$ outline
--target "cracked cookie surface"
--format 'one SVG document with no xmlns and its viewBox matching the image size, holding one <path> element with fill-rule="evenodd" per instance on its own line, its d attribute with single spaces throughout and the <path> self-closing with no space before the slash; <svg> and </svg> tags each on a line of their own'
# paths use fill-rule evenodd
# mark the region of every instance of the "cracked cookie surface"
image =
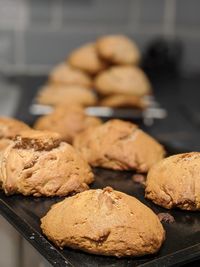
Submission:
<svg viewBox="0 0 200 267">
<path fill-rule="evenodd" d="M 41 227 L 44 234 L 54 243 L 61 248 L 65 246 L 95 254 L 107 255 L 111 255 L 119 257 L 126 256 L 139 256 L 156 253 L 161 246 L 165 238 L 165 232 L 157 216 L 150 209 L 135 198 L 123 193 L 116 191 L 109 187 L 103 189 L 89 190 L 68 198 L 52 206 L 50 210 L 41 220 Z"/>
<path fill-rule="evenodd" d="M 21 121 L 12 118 L 6 117 L 0 117 L 0 159 L 1 161 L 2 154 L 5 149 L 12 143 L 12 141 L 15 137 L 18 134 L 22 131 L 30 129 L 28 125 L 27 125 Z M 1 170 L 0 172 L 0 189 L 2 185 L 2 183 Z"/>
<path fill-rule="evenodd" d="M 88 186 L 93 180 L 93 174 L 88 164 L 74 149 L 71 145 L 61 141 L 59 134 L 51 132 L 43 131 L 28 130 L 20 133 L 12 143 L 12 144 L 7 147 L 2 154 L 0 161 L 0 170 L 2 182 L 2 188 L 7 195 L 16 194 L 20 193 L 24 195 L 45 196 L 65 196 L 74 193 L 83 191 L 89 188 Z"/>
<path fill-rule="evenodd" d="M 83 156 L 88 162 L 91 165 L 95 167 L 102 167 L 117 170 L 135 170 L 141 172 L 147 172 L 152 165 L 164 157 L 165 152 L 162 146 L 153 138 L 138 128 L 138 126 L 132 123 L 120 120 L 111 120 L 103 124 L 94 128 L 91 128 L 77 135 L 74 140 L 74 146 Z"/>
<path fill-rule="evenodd" d="M 147 176 L 146 186 L 145 193 L 146 198 L 151 199 L 155 203 L 168 209 L 175 208 L 179 208 L 185 210 L 200 210 L 200 152 L 191 152 L 189 153 L 179 154 L 171 156 L 165 159 L 154 165 L 150 170 Z"/>
</svg>

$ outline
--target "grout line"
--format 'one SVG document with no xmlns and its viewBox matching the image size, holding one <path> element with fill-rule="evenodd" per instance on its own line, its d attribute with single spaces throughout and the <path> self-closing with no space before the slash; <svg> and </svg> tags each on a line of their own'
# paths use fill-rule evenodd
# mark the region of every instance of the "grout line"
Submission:
<svg viewBox="0 0 200 267">
<path fill-rule="evenodd" d="M 15 64 L 20 65 L 25 65 L 25 29 L 27 25 L 28 21 L 27 21 L 30 16 L 31 15 L 27 13 L 30 11 L 28 4 L 25 0 L 21 0 L 20 5 L 21 3 L 20 11 L 20 15 L 21 19 L 19 25 L 18 23 L 14 30 L 15 39 L 14 52 L 15 60 Z"/>
<path fill-rule="evenodd" d="M 141 4 L 139 0 L 134 0 L 136 1 L 130 1 L 130 5 L 129 20 L 129 25 L 128 25 L 131 29 L 133 32 L 137 30 L 138 30 L 140 17 L 141 9 Z"/>
<path fill-rule="evenodd" d="M 68 33 L 71 34 L 80 34 L 84 35 L 84 33 L 89 33 L 93 32 L 99 34 L 97 33 L 102 33 L 103 30 L 104 32 L 104 26 L 107 26 L 105 25 L 94 25 L 88 24 L 86 25 L 78 25 L 76 26 L 72 25 L 68 25 L 68 29 L 67 27 L 58 29 L 56 29 L 52 27 L 43 26 L 39 27 L 37 26 L 26 29 L 27 31 L 35 33 L 39 33 L 43 32 L 52 33 L 58 32 L 62 34 Z M 127 25 L 123 26 L 114 24 L 111 25 L 111 27 L 107 27 L 107 32 L 111 32 L 113 31 L 115 32 L 120 30 L 124 32 L 128 31 L 127 30 Z M 24 29 L 17 29 L 18 33 L 20 31 L 24 31 Z M 2 29 L 0 25 L 0 30 Z"/>
<path fill-rule="evenodd" d="M 96 34 L 103 33 L 101 32 L 105 30 L 104 29 L 102 30 L 106 25 L 93 25 L 89 24 L 87 25 L 78 25 L 76 26 L 72 25 L 68 25 L 68 28 L 66 27 L 58 30 L 58 31 L 52 27 L 43 26 L 39 27 L 37 26 L 26 29 L 27 31 L 35 33 L 39 33 L 43 32 L 52 33 L 58 32 L 62 34 L 62 33 L 77 34 L 91 33 L 91 32 Z M 119 31 L 126 32 L 127 32 L 127 28 L 128 30 L 128 32 L 134 31 L 134 30 L 131 24 L 128 28 L 127 26 L 128 25 L 120 25 L 112 24 L 111 27 L 107 27 L 107 32 L 111 32 L 110 33 Z M 23 29 L 17 29 L 18 32 L 23 31 L 25 30 Z M 0 25 L 0 30 L 3 29 L 3 30 L 6 28 L 1 28 L 1 26 Z M 154 27 L 150 27 L 148 28 L 152 28 Z"/>
<path fill-rule="evenodd" d="M 15 60 L 15 64 L 20 65 L 24 65 L 25 63 L 25 44 L 24 35 L 24 31 L 15 31 L 15 41 L 14 50 Z"/>
<path fill-rule="evenodd" d="M 171 36 L 173 37 L 175 33 L 175 24 L 176 8 L 176 4 L 175 0 L 165 0 L 165 4 L 164 19 L 164 28 L 163 30 L 165 35 Z"/>
<path fill-rule="evenodd" d="M 41 28 L 33 27 L 35 28 L 31 28 L 27 29 L 28 32 L 37 33 L 52 33 L 52 34 L 56 32 L 62 34 L 81 34 L 94 32 L 96 36 L 96 34 L 101 34 L 102 32 L 102 27 L 96 27 L 92 28 L 84 27 L 77 27 L 66 29 L 67 28 L 61 29 L 60 28 L 58 32 L 54 29 L 46 27 L 39 27 Z M 127 33 L 135 33 L 143 35 L 143 34 L 148 35 L 157 34 L 162 34 L 163 32 L 158 25 L 149 25 L 141 26 L 137 29 L 135 30 L 134 31 L 130 24 L 129 27 L 121 28 L 118 27 L 117 30 L 115 29 L 108 28 L 108 32 L 112 33 L 113 32 L 119 31 Z M 200 32 L 198 28 L 194 29 L 189 29 L 182 27 L 178 27 L 177 32 L 176 34 L 185 37 L 199 40 L 200 38 Z M 24 29 L 16 29 L 17 35 L 21 32 L 24 32 Z M 164 35 L 172 35 L 171 30 L 170 32 L 166 31 Z M 0 29 L 1 31 L 1 26 Z"/>
<path fill-rule="evenodd" d="M 53 1 L 53 5 L 51 22 L 52 29 L 56 30 L 60 30 L 62 27 L 63 14 L 62 5 L 63 4 L 62 0 L 56 0 L 58 1 Z"/>
<path fill-rule="evenodd" d="M 29 74 L 34 75 L 45 74 L 45 75 L 49 73 L 49 72 L 52 68 L 52 67 L 56 65 L 57 64 L 47 65 L 27 65 L 24 64 L 20 65 L 15 65 L 9 64 L 3 65 L 5 64 L 0 64 L 0 73 L 3 74 L 9 74 L 7 75 L 14 74 Z"/>
<path fill-rule="evenodd" d="M 177 31 L 175 32 L 177 36 L 182 36 L 188 38 L 195 39 L 199 40 L 200 38 L 200 33 L 199 29 L 191 29 L 193 28 L 189 29 L 189 28 L 187 29 L 183 27 L 179 27 L 175 30 Z"/>
<path fill-rule="evenodd" d="M 25 25 L 27 22 L 25 16 L 27 15 L 26 12 L 28 12 L 28 6 L 24 5 L 26 4 L 24 0 L 21 0 L 20 5 L 21 3 L 20 10 L 20 15 L 21 19 L 18 25 L 17 23 L 15 29 L 14 33 L 15 37 L 14 54 L 15 60 L 15 64 L 19 64 L 21 65 L 25 64 L 25 50 L 24 31 L 24 27 L 27 25 Z"/>
<path fill-rule="evenodd" d="M 25 65 L 19 66 L 21 65 L 16 66 L 12 65 L 6 65 L 6 66 L 2 64 L 1 66 L 0 64 L 0 74 L 7 75 L 29 75 L 34 76 L 43 75 L 47 76 L 54 65 L 55 67 L 55 64 L 49 65 L 31 65 L 27 66 Z M 184 73 L 191 73 L 198 70 L 197 69 L 196 67 L 191 67 L 188 69 L 189 68 L 184 68 Z M 187 70 L 189 71 L 186 71 Z"/>
<path fill-rule="evenodd" d="M 153 35 L 158 34 L 162 34 L 163 32 L 159 25 L 155 25 L 149 24 L 151 25 L 143 25 L 138 28 L 138 30 L 136 30 L 136 33 L 140 35 L 145 35 L 147 36 L 152 35 L 153 38 Z"/>
</svg>

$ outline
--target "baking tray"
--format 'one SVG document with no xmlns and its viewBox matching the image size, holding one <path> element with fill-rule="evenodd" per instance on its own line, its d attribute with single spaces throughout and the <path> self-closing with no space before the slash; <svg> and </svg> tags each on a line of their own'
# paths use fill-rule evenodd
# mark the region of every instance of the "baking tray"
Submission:
<svg viewBox="0 0 200 267">
<path fill-rule="evenodd" d="M 119 259 L 114 257 L 92 255 L 79 251 L 66 248 L 62 250 L 58 249 L 42 235 L 40 228 L 40 218 L 46 214 L 52 204 L 62 200 L 64 198 L 42 198 L 26 197 L 19 195 L 6 197 L 2 191 L 0 194 L 0 212 L 47 260 L 54 266 L 67 267 L 71 266 L 92 267 L 99 267 L 103 266 L 110 267 L 126 267 L 143 266 L 149 267 L 178 266 L 200 259 L 200 212 L 193 212 L 177 210 L 170 211 L 170 213 L 175 219 L 175 223 L 163 223 L 166 233 L 166 240 L 158 254 L 152 256 L 148 256 L 136 258 L 123 258 Z M 140 184 L 135 183 L 132 179 L 133 172 L 123 172 L 94 168 L 95 177 L 95 181 L 92 185 L 92 188 L 103 188 L 106 186 L 112 186 L 114 189 L 119 190 L 135 197 L 154 210 L 155 213 L 166 212 L 165 208 L 160 208 L 144 198 L 144 187 Z M 189 266 L 200 266 L 200 261 L 196 265 L 193 264 Z"/>
<path fill-rule="evenodd" d="M 85 108 L 85 111 L 87 115 L 91 116 L 95 116 L 99 117 L 104 120 L 113 119 L 115 118 L 129 120 L 142 121 L 145 125 L 149 126 L 153 124 L 155 119 L 156 120 L 165 119 L 167 116 L 167 111 L 161 107 L 159 102 L 156 100 L 155 96 L 151 95 L 153 96 L 146 96 L 142 98 L 148 103 L 148 106 L 142 110 L 142 109 L 133 108 L 129 107 L 125 108 L 117 108 L 98 106 L 90 106 Z M 53 109 L 51 106 L 45 105 L 37 104 L 36 99 L 34 98 L 29 108 L 29 113 L 31 117 L 45 115 L 51 113 Z"/>
</svg>

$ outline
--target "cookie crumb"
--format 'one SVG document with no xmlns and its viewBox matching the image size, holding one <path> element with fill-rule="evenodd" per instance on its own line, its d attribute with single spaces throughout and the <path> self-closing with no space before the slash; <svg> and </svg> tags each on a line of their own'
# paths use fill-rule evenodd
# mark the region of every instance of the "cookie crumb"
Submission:
<svg viewBox="0 0 200 267">
<path fill-rule="evenodd" d="M 141 174 L 133 174 L 135 175 L 131 175 L 133 176 L 131 177 L 133 181 L 133 182 L 144 185 L 145 183 L 145 176 Z"/>
<path fill-rule="evenodd" d="M 175 221 L 174 217 L 170 214 L 168 213 L 160 213 L 156 215 L 158 216 L 158 217 L 161 222 L 174 223 Z"/>
</svg>

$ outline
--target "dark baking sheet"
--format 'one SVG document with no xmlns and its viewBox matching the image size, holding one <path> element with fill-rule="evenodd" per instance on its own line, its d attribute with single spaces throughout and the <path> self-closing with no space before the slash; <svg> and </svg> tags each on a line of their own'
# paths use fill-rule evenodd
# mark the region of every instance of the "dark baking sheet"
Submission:
<svg viewBox="0 0 200 267">
<path fill-rule="evenodd" d="M 200 75 L 195 75 L 184 77 L 170 77 L 166 75 L 161 76 L 156 74 L 157 75 L 151 77 L 152 86 L 154 89 L 155 97 L 160 106 L 167 110 L 167 118 L 154 120 L 153 126 L 144 126 L 143 120 L 134 118 L 134 122 L 135 122 L 142 127 L 157 139 L 164 143 L 170 144 L 178 150 L 193 151 L 200 151 L 199 136 L 199 128 L 196 123 L 192 123 L 197 120 L 188 116 L 188 112 L 183 107 L 183 105 L 200 112 L 198 102 L 200 95 L 199 85 L 200 81 Z M 8 77 L 8 81 L 16 85 L 20 88 L 20 99 L 18 107 L 15 113 L 15 117 L 26 122 L 27 123 L 32 125 L 37 117 L 30 114 L 30 107 L 39 87 L 46 82 L 46 76 L 17 75 Z"/>
<path fill-rule="evenodd" d="M 0 212 L 53 266 L 72 266 L 95 267 L 99 266 L 113 267 L 156 266 L 178 266 L 195 260 L 200 259 L 200 212 L 190 212 L 178 210 L 170 211 L 170 214 L 176 219 L 174 224 L 164 223 L 164 227 L 166 231 L 166 240 L 160 251 L 157 255 L 138 258 L 124 258 L 120 259 L 111 257 L 91 255 L 83 252 L 66 248 L 63 250 L 58 249 L 41 234 L 40 227 L 40 219 L 49 209 L 52 204 L 63 199 L 61 198 L 40 198 L 17 196 L 6 197 L 2 191 L 0 194 Z M 95 182 L 91 188 L 102 188 L 109 185 L 118 190 L 134 196 L 153 209 L 157 213 L 167 211 L 159 207 L 144 199 L 144 186 L 133 182 L 132 178 L 133 172 L 123 172 L 99 169 L 94 169 L 95 175 Z M 190 266 L 199 266 L 198 264 Z"/>
</svg>

